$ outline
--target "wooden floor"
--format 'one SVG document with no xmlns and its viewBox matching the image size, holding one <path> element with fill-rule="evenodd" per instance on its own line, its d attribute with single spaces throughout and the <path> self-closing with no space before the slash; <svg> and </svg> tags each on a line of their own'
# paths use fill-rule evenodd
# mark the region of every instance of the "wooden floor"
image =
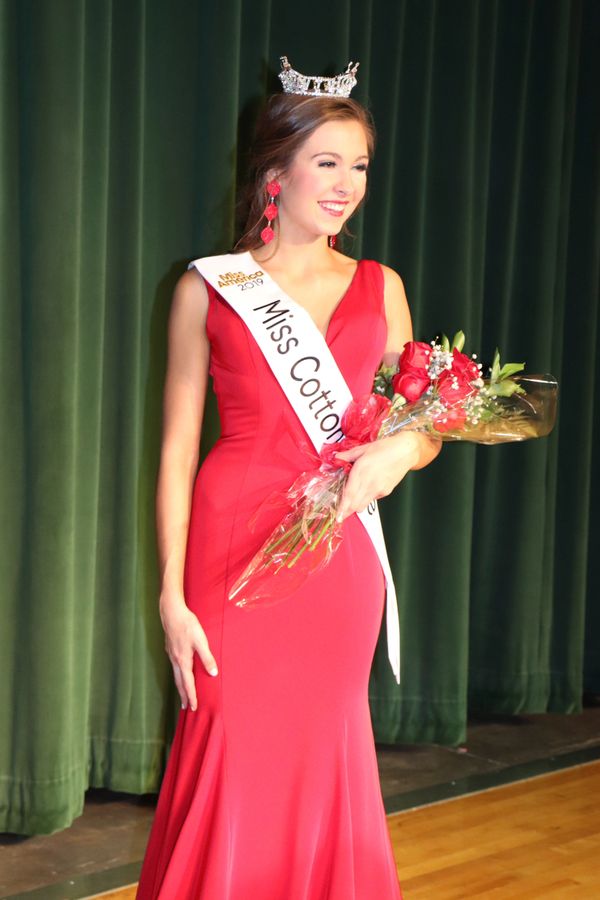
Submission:
<svg viewBox="0 0 600 900">
<path fill-rule="evenodd" d="M 127 886 L 120 889 L 93 895 L 93 898 L 98 898 L 98 900 L 135 900 L 135 896 L 137 888 L 137 884 Z M 91 900 L 91 896 L 87 898 L 83 900 Z"/>
<path fill-rule="evenodd" d="M 439 804 L 392 816 L 388 819 L 405 900 L 470 900 L 474 898 L 517 898 L 521 900 L 560 900 L 570 898 L 593 900 L 600 898 L 600 763 L 596 762 Z"/>
<path fill-rule="evenodd" d="M 93 894 L 94 900 L 135 900 L 135 893 L 137 889 L 137 884 L 131 884 L 117 891 L 109 891 L 104 894 Z M 83 900 L 92 900 L 92 897 L 84 897 Z"/>
<path fill-rule="evenodd" d="M 569 898 L 596 900 L 600 897 L 600 761 L 534 779 L 390 816 L 388 821 L 405 900 L 471 900 L 475 898 L 533 900 L 561 900 Z M 97 896 L 106 900 L 135 900 L 135 885 Z"/>
</svg>

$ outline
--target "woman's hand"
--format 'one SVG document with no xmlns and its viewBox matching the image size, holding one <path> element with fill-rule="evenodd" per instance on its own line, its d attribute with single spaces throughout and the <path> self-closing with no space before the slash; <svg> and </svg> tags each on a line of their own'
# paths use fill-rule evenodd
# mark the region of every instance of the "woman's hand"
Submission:
<svg viewBox="0 0 600 900">
<path fill-rule="evenodd" d="M 188 707 L 194 712 L 197 708 L 197 697 L 193 671 L 193 658 L 194 652 L 198 653 L 201 661 L 209 674 L 214 676 L 218 674 L 216 662 L 210 650 L 206 635 L 194 613 L 188 608 L 182 595 L 165 597 L 161 594 L 160 611 L 161 619 L 166 638 L 166 650 L 172 664 L 176 686 L 180 696 L 183 710 Z"/>
<path fill-rule="evenodd" d="M 336 459 L 353 462 L 344 490 L 338 511 L 338 521 L 342 521 L 353 513 L 362 511 L 372 501 L 388 495 L 406 475 L 408 471 L 420 467 L 433 459 L 439 451 L 440 443 L 416 432 L 406 432 L 376 440 L 336 454 Z"/>
</svg>

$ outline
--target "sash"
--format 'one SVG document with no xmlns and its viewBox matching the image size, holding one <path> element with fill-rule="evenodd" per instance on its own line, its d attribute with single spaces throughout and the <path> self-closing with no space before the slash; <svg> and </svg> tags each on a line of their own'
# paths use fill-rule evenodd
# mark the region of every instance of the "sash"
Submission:
<svg viewBox="0 0 600 900">
<path fill-rule="evenodd" d="M 290 298 L 258 264 L 249 252 L 201 258 L 190 263 L 188 268 L 195 267 L 235 311 L 246 324 L 293 409 L 318 453 L 325 442 L 340 441 L 343 435 L 340 425 L 342 414 L 352 399 L 352 395 L 323 336 L 306 310 Z M 400 683 L 400 634 L 398 609 L 393 579 L 387 555 L 377 504 L 374 500 L 368 508 L 357 514 L 368 534 L 378 555 L 386 581 L 386 625 L 388 657 L 397 682 Z"/>
</svg>

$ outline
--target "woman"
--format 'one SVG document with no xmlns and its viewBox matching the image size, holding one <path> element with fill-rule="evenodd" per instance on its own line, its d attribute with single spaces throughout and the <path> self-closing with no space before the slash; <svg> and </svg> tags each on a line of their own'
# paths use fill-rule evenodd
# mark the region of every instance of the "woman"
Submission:
<svg viewBox="0 0 600 900">
<path fill-rule="evenodd" d="M 229 588 L 281 517 L 264 515 L 256 532 L 247 523 L 267 495 L 287 489 L 299 473 L 318 466 L 317 457 L 293 408 L 240 315 L 200 274 L 198 261 L 176 286 L 169 326 L 169 361 L 165 388 L 163 444 L 157 494 L 157 522 L 162 583 L 160 611 L 182 709 L 142 873 L 138 898 L 171 900 L 390 900 L 401 897 L 380 792 L 366 688 L 384 603 L 384 577 L 372 541 L 356 515 L 374 499 L 388 494 L 410 470 L 421 468 L 436 456 L 440 445 L 421 434 L 400 434 L 338 455 L 353 463 L 340 508 L 345 540 L 329 565 L 279 604 L 244 610 L 227 600 Z M 402 280 L 391 270 L 372 261 L 355 262 L 329 245 L 364 199 L 374 139 L 370 117 L 351 99 L 318 95 L 281 94 L 271 98 L 258 126 L 251 169 L 248 228 L 237 246 L 311 317 L 354 395 L 369 393 L 381 357 L 395 361 L 412 332 Z M 221 437 L 197 474 L 198 448 L 208 374 L 213 376 L 222 427 Z M 280 323 L 275 339 L 285 348 L 291 339 Z M 320 401 L 326 411 L 329 393 L 321 390 Z M 243 280 L 229 271 L 224 281 Z"/>
</svg>

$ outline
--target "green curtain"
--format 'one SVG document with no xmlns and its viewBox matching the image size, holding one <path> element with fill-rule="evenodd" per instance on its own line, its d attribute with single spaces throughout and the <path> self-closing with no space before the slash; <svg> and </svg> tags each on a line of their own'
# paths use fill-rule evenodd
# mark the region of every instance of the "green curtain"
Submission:
<svg viewBox="0 0 600 900">
<path fill-rule="evenodd" d="M 376 737 L 383 742 L 461 741 L 468 709 L 576 711 L 584 690 L 600 691 L 598 523 L 592 512 L 600 494 L 593 411 L 598 373 L 599 197 L 598 129 L 600 5 L 593 0 L 436 0 L 346 0 L 335 5 L 201 0 L 4 0 L 0 7 L 0 210 L 2 451 L 0 473 L 2 631 L 0 638 L 0 804 L 2 830 L 33 834 L 65 827 L 80 813 L 88 785 L 141 793 L 157 789 L 174 723 L 175 700 L 158 617 L 153 498 L 158 458 L 166 324 L 172 287 L 191 257 L 228 250 L 234 236 L 235 198 L 253 117 L 265 93 L 278 88 L 274 75 L 280 53 L 306 72 L 339 71 L 350 58 L 361 62 L 357 97 L 372 108 L 380 134 L 367 207 L 348 251 L 390 263 L 404 275 L 418 337 L 464 328 L 472 350 L 489 359 L 497 343 L 507 358 L 527 360 L 529 371 L 552 371 L 562 383 L 559 427 L 548 440 L 499 448 L 448 446 L 429 469 L 411 475 L 382 510 L 401 603 L 403 669 L 400 689 L 393 680 L 381 641 L 369 688 Z M 218 428 L 210 407 L 207 444 Z"/>
</svg>

